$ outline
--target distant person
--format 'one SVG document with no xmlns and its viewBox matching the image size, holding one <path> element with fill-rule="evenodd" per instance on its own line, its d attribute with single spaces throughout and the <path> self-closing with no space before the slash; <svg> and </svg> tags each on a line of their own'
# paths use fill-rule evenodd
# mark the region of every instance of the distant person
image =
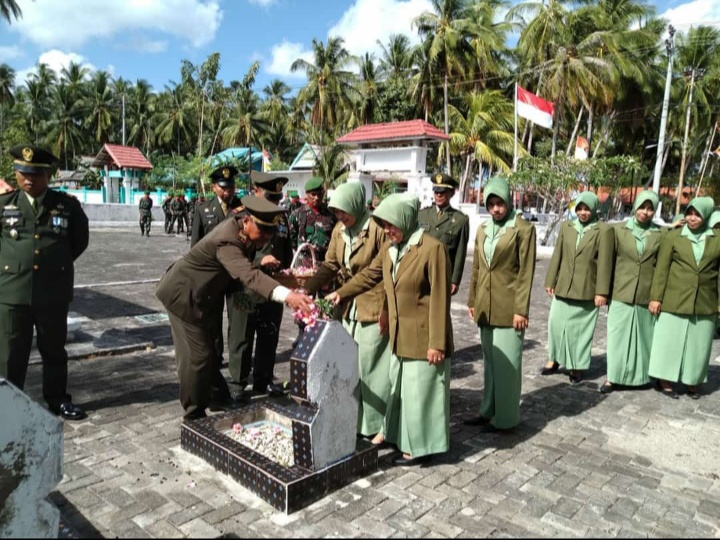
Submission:
<svg viewBox="0 0 720 540">
<path fill-rule="evenodd" d="M 164 230 L 166 234 L 170 234 L 170 224 L 172 221 L 172 214 L 171 205 L 174 199 L 174 194 L 171 190 L 166 195 L 166 196 L 162 203 L 161 207 L 163 211 L 165 219 L 164 226 Z"/>
<path fill-rule="evenodd" d="M 452 270 L 451 279 L 451 294 L 455 295 L 458 291 L 462 279 L 469 238 L 469 218 L 463 213 L 450 205 L 450 201 L 455 194 L 458 184 L 456 180 L 447 174 L 437 174 L 432 177 L 434 202 L 431 207 L 420 210 L 418 218 L 420 225 L 427 233 L 440 241 L 448 247 L 449 257 Z"/>
<path fill-rule="evenodd" d="M 307 203 L 294 211 L 290 216 L 290 231 L 293 249 L 297 250 L 302 243 L 308 243 L 314 247 L 317 265 L 323 262 L 330 242 L 332 231 L 337 221 L 336 217 L 328 208 L 324 201 L 325 193 L 324 180 L 319 177 L 314 177 L 306 182 L 305 187 Z M 303 257 L 307 266 L 311 265 L 310 261 Z"/>
<path fill-rule="evenodd" d="M 150 191 L 146 190 L 144 196 L 139 200 L 139 205 L 141 236 L 145 235 L 149 238 L 152 222 L 152 213 L 153 201 L 150 195 Z"/>
<path fill-rule="evenodd" d="M 78 201 L 70 195 L 48 188 L 48 183 L 59 160 L 45 149 L 28 144 L 10 148 L 9 153 L 14 159 L 14 169 L 19 190 L 0 195 L 0 269 L 4 269 L 0 274 L 0 375 L 22 390 L 25 383 L 34 330 L 37 336 L 37 346 L 42 359 L 43 395 L 51 412 L 67 420 L 81 420 L 87 416 L 83 409 L 72 402 L 71 396 L 67 393 L 68 359 L 66 349 L 68 309 L 73 297 L 74 262 L 87 248 L 89 240 L 88 219 Z M 4 421 L 11 419 L 14 411 L 3 411 Z"/>
</svg>

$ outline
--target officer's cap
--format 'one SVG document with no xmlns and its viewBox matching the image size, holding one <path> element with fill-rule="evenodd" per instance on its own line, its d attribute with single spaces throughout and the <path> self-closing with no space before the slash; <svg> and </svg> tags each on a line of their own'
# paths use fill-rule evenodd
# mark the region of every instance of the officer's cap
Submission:
<svg viewBox="0 0 720 540">
<path fill-rule="evenodd" d="M 310 192 L 320 190 L 324 188 L 324 182 L 323 178 L 319 177 L 312 177 L 306 182 L 304 187 L 306 192 Z"/>
<path fill-rule="evenodd" d="M 18 145 L 9 150 L 10 155 L 14 157 L 14 169 L 20 172 L 27 173 L 34 173 L 51 172 L 55 166 L 59 161 L 53 154 L 43 148 L 32 145 Z"/>
<path fill-rule="evenodd" d="M 456 190 L 458 187 L 458 182 L 453 178 L 449 175 L 443 173 L 439 173 L 432 176 L 431 180 L 433 185 L 433 192 L 442 192 L 449 189 Z"/>
<path fill-rule="evenodd" d="M 263 189 L 269 194 L 274 195 L 281 195 L 283 187 L 289 182 L 289 178 L 282 176 L 277 176 L 252 170 L 251 174 L 251 178 L 254 185 Z"/>
<path fill-rule="evenodd" d="M 219 186 L 224 188 L 235 187 L 235 176 L 237 176 L 239 172 L 237 168 L 233 166 L 221 166 L 214 170 L 210 175 L 211 181 Z"/>
<path fill-rule="evenodd" d="M 274 231 L 281 220 L 284 213 L 282 208 L 263 198 L 249 195 L 241 198 L 242 208 L 239 210 L 244 210 L 247 215 L 249 215 L 259 228 L 269 231 Z M 242 215 L 242 211 L 239 215 Z"/>
</svg>

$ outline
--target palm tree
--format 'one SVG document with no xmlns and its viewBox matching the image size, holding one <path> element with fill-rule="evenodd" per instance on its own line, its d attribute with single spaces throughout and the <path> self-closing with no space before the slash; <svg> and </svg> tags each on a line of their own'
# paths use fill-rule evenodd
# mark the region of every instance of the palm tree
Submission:
<svg viewBox="0 0 720 540">
<path fill-rule="evenodd" d="M 48 124 L 49 129 L 48 141 L 57 155 L 65 161 L 65 170 L 69 169 L 69 155 L 74 160 L 76 155 L 82 146 L 82 133 L 79 122 L 81 103 L 73 98 L 73 93 L 67 84 L 61 83 L 52 88 L 52 115 Z"/>
<path fill-rule="evenodd" d="M 483 165 L 494 171 L 510 172 L 515 142 L 514 127 L 514 104 L 500 90 L 478 92 L 471 92 L 465 96 L 464 104 L 467 108 L 467 113 L 463 113 L 452 105 L 448 106 L 452 127 L 450 145 L 452 151 L 465 158 L 465 164 L 461 178 L 460 189 L 461 196 L 464 196 L 466 183 L 475 171 L 475 163 L 479 164 L 482 172 Z"/>
<path fill-rule="evenodd" d="M 182 148 L 187 149 L 191 143 L 193 130 L 192 119 L 188 112 L 187 97 L 183 86 L 171 81 L 171 86 L 166 86 L 165 91 L 160 97 L 159 110 L 157 117 L 157 137 L 159 142 L 166 145 L 179 155 L 183 155 Z"/>
<path fill-rule="evenodd" d="M 413 22 L 427 47 L 427 60 L 430 65 L 430 72 L 443 81 L 444 119 L 445 133 L 449 133 L 448 106 L 448 86 L 450 77 L 462 77 L 467 72 L 468 59 L 472 57 L 473 52 L 466 38 L 467 16 L 467 5 L 466 0 L 431 0 L 434 12 L 426 12 L 417 17 Z M 450 174 L 450 153 L 447 152 L 447 169 Z"/>
<path fill-rule="evenodd" d="M 22 12 L 16 0 L 0 0 L 0 15 L 6 20 L 8 24 L 11 24 L 13 18 L 16 20 L 22 17 Z"/>
<path fill-rule="evenodd" d="M 404 79 L 414 66 L 416 54 L 415 50 L 411 45 L 409 37 L 403 34 L 393 34 L 389 38 L 387 47 L 378 40 L 377 44 L 381 47 L 382 55 L 379 61 L 380 69 L 380 73 L 385 77 L 393 79 Z"/>
<path fill-rule="evenodd" d="M 357 119 L 360 124 L 366 125 L 374 120 L 377 103 L 378 91 L 378 85 L 376 81 L 376 68 L 372 56 L 367 52 L 364 57 L 358 61 L 358 65 L 360 73 L 359 92 L 360 99 L 357 111 Z"/>
<path fill-rule="evenodd" d="M 10 107 L 14 104 L 15 76 L 15 70 L 5 63 L 0 64 L 0 138 L 4 133 L 4 112 L 6 107 Z M 2 157 L 2 144 L 0 144 L 0 157 Z"/>
<path fill-rule="evenodd" d="M 84 109 L 88 112 L 84 124 L 85 127 L 92 129 L 94 140 L 102 146 L 109 141 L 112 128 L 113 120 L 114 97 L 110 85 L 110 75 L 104 71 L 99 71 L 94 74 L 89 86 L 89 93 L 84 102 Z"/>
<path fill-rule="evenodd" d="M 222 132 L 223 141 L 226 146 L 241 146 L 250 147 L 258 142 L 269 126 L 266 120 L 266 116 L 260 109 L 260 101 L 257 95 L 250 91 L 242 90 L 236 95 L 234 106 L 224 124 Z"/>
<path fill-rule="evenodd" d="M 287 119 L 288 111 L 287 96 L 290 92 L 290 87 L 284 82 L 276 78 L 268 85 L 263 88 L 262 92 L 265 98 L 262 104 L 262 109 L 267 115 L 268 122 L 272 126 L 279 126 Z"/>
<path fill-rule="evenodd" d="M 153 119 L 156 109 L 156 104 L 157 96 L 152 93 L 152 89 L 148 82 L 143 79 L 139 79 L 130 91 L 129 98 L 129 117 L 131 128 L 128 137 L 128 144 L 136 146 L 144 149 L 146 154 L 149 154 L 151 149 L 154 145 L 156 136 L 154 126 Z"/>
<path fill-rule="evenodd" d="M 506 37 L 508 33 L 518 28 L 517 24 L 498 20 L 498 11 L 507 7 L 507 2 L 503 0 L 481 0 L 470 5 L 466 12 L 466 24 L 465 28 L 470 46 L 473 52 L 471 56 L 473 63 L 469 69 L 472 77 L 476 82 L 472 85 L 476 88 L 486 88 L 491 79 L 498 77 L 507 77 L 510 73 L 510 51 L 506 45 Z"/>
<path fill-rule="evenodd" d="M 350 109 L 352 104 L 352 98 L 355 94 L 353 85 L 355 78 L 352 72 L 345 69 L 353 59 L 343 45 L 344 39 L 337 37 L 330 37 L 326 45 L 313 38 L 312 45 L 314 58 L 312 64 L 303 59 L 296 59 L 291 66 L 291 72 L 304 71 L 308 78 L 308 85 L 301 89 L 298 95 L 300 101 L 312 105 L 311 124 L 324 130 L 330 131 L 338 125 L 345 111 Z"/>
<path fill-rule="evenodd" d="M 82 98 L 83 84 L 90 71 L 89 69 L 75 62 L 71 61 L 67 66 L 62 68 L 60 72 L 60 79 L 65 84 L 72 98 L 77 99 Z"/>
</svg>

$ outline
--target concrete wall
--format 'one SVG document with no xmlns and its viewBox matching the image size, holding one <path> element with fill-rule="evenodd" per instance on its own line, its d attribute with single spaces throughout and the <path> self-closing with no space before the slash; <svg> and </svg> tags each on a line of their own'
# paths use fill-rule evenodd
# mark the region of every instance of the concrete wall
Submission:
<svg viewBox="0 0 720 540">
<path fill-rule="evenodd" d="M 85 212 L 91 224 L 113 224 L 117 225 L 136 224 L 139 222 L 139 210 L 135 205 L 117 204 L 94 204 L 88 203 L 82 205 Z M 164 223 L 164 215 L 160 205 L 154 205 L 152 209 L 153 218 L 155 222 Z"/>
</svg>

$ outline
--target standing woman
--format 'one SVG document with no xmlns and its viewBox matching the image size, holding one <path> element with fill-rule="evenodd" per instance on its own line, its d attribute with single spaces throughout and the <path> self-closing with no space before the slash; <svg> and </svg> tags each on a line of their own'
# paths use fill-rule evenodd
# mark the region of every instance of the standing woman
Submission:
<svg viewBox="0 0 720 540">
<path fill-rule="evenodd" d="M 368 291 L 345 303 L 342 324 L 358 344 L 358 355 L 360 382 L 358 391 L 359 403 L 357 431 L 361 436 L 372 437 L 381 432 L 390 392 L 390 351 L 387 330 L 387 312 L 383 311 L 385 300 L 385 291 L 381 283 Z M 307 282 L 306 288 L 310 294 L 315 294 L 338 277 L 342 283 L 346 283 L 371 263 L 388 241 L 383 229 L 373 221 L 365 205 L 365 190 L 361 183 L 346 183 L 336 189 L 330 200 L 329 206 L 339 220 L 333 231 L 325 259 L 315 275 Z M 382 328 L 379 322 L 383 312 L 384 316 Z"/>
<path fill-rule="evenodd" d="M 548 327 L 549 340 L 548 344 L 549 362 L 541 371 L 542 376 L 557 372 L 560 366 L 568 369 L 570 382 L 577 385 L 582 379 L 582 372 L 590 367 L 593 335 L 600 306 L 606 305 L 610 282 L 611 261 L 609 257 L 601 257 L 599 251 L 601 231 L 605 227 L 597 222 L 598 197 L 593 193 L 586 190 L 577 198 L 575 209 L 578 219 L 561 225 L 556 245 L 548 270 L 545 283 L 546 292 L 553 297 L 549 316 Z"/>
<path fill-rule="evenodd" d="M 486 207 L 492 218 L 478 228 L 468 300 L 469 315 L 478 326 L 484 354 L 484 394 L 479 416 L 466 420 L 464 425 L 482 425 L 484 431 L 510 430 L 519 423 L 519 415 L 522 373 L 522 355 L 524 335 L 527 328 L 532 285 L 536 259 L 536 229 L 516 213 L 512 206 L 509 186 L 504 179 L 494 179 L 488 183 L 484 191 Z"/>
<path fill-rule="evenodd" d="M 649 309 L 658 319 L 651 352 L 649 375 L 658 380 L 658 388 L 665 396 L 675 399 L 679 398 L 671 383 L 680 381 L 686 386 L 688 396 L 695 400 L 700 397 L 698 388 L 706 379 L 718 313 L 718 268 L 720 264 L 720 237 L 707 225 L 714 208 L 712 197 L 697 197 L 689 204 L 685 214 L 686 226 L 666 233 L 661 243 L 651 291 Z"/>
<path fill-rule="evenodd" d="M 418 223 L 419 200 L 411 194 L 394 194 L 382 201 L 372 216 L 388 235 L 391 244 L 371 265 L 328 298 L 336 303 L 356 296 L 383 282 L 389 310 L 390 343 L 393 354 L 390 367 L 391 391 L 382 434 L 387 442 L 396 444 L 403 454 L 392 461 L 397 465 L 415 465 L 428 460 L 432 454 L 443 453 L 449 449 L 450 366 L 453 344 L 450 317 L 450 289 L 451 273 L 446 246 L 425 233 Z"/>
<path fill-rule="evenodd" d="M 649 381 L 648 373 L 655 318 L 647 308 L 650 298 L 650 290 L 663 230 L 652 221 L 659 202 L 657 193 L 647 190 L 636 196 L 633 208 L 633 216 L 628 221 L 606 228 L 601 239 L 601 251 L 609 250 L 607 255 L 614 260 L 614 267 L 611 299 L 607 321 L 607 379 L 599 391 L 606 394 L 612 392 L 616 385 L 636 387 L 646 385 Z"/>
</svg>

